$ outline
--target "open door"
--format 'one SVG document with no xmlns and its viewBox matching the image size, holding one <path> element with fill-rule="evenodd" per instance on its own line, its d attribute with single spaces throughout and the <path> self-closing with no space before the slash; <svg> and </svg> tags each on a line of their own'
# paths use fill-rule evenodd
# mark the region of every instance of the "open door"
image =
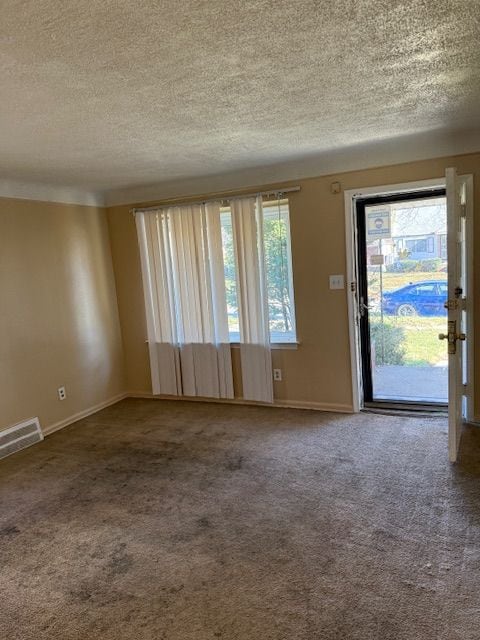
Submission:
<svg viewBox="0 0 480 640">
<path fill-rule="evenodd" d="M 469 288 L 467 281 L 468 274 L 467 237 L 467 216 L 471 209 L 468 200 L 471 195 L 471 189 L 469 184 L 470 176 L 458 176 L 455 168 L 448 168 L 446 172 L 448 269 L 448 299 L 445 305 L 448 312 L 448 333 L 439 335 L 440 340 L 448 340 L 449 378 L 448 376 L 449 454 L 450 461 L 455 462 L 457 458 L 463 425 L 466 417 L 467 405 L 467 394 L 471 392 L 471 382 L 468 378 L 467 353 L 466 342 L 469 338 L 467 323 L 467 305 L 472 304 L 468 297 Z M 473 338 L 473 328 L 469 329 Z"/>
</svg>

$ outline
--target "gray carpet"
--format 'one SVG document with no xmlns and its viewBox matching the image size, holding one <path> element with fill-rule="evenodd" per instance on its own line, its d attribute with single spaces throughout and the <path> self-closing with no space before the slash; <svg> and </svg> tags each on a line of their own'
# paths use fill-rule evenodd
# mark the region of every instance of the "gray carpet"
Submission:
<svg viewBox="0 0 480 640">
<path fill-rule="evenodd" d="M 469 428 L 465 434 L 461 463 L 451 467 L 447 461 L 446 424 L 443 418 L 399 417 L 375 415 L 347 416 L 305 411 L 127 399 L 48 438 L 45 442 L 0 462 L 0 638 L 28 640 L 216 640 L 357 640 L 472 640 L 480 638 L 480 430 Z"/>
</svg>

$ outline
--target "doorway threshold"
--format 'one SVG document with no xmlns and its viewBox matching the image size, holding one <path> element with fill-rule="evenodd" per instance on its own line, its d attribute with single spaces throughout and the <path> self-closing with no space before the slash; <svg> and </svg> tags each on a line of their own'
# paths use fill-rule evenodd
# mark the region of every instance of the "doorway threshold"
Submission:
<svg viewBox="0 0 480 640">
<path fill-rule="evenodd" d="M 401 414 L 406 415 L 417 415 L 420 413 L 424 415 L 441 416 L 446 416 L 448 413 L 448 404 L 437 402 L 433 403 L 413 401 L 405 402 L 379 401 L 377 402 L 365 402 L 362 411 L 373 413 L 393 413 L 397 415 Z"/>
</svg>

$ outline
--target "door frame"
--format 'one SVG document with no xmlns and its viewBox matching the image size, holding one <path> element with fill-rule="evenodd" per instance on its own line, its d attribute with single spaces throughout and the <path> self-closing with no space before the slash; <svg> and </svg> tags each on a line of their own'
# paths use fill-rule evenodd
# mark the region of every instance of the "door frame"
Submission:
<svg viewBox="0 0 480 640">
<path fill-rule="evenodd" d="M 361 340 L 358 308 L 358 270 L 356 200 L 368 197 L 398 195 L 407 192 L 423 191 L 433 188 L 446 188 L 446 177 L 403 183 L 344 190 L 345 214 L 346 267 L 347 298 L 352 388 L 352 409 L 356 414 L 364 408 L 363 394 Z M 467 325 L 469 333 L 467 344 L 467 361 L 466 418 L 469 422 L 474 420 L 474 372 L 473 297 L 473 175 L 463 175 L 467 188 L 466 234 L 467 242 L 466 248 L 467 256 Z"/>
</svg>

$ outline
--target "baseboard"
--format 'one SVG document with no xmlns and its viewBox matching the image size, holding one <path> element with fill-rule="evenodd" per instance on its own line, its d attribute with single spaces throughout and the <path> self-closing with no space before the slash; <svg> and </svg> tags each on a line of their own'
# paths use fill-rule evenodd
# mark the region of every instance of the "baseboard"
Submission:
<svg viewBox="0 0 480 640">
<path fill-rule="evenodd" d="M 48 436 L 70 425 L 126 398 L 140 398 L 158 400 L 170 400 L 194 402 L 227 404 L 249 406 L 260 406 L 278 408 L 283 408 L 306 409 L 326 412 L 349 413 L 353 413 L 353 408 L 349 405 L 326 403 L 322 403 L 299 401 L 286 401 L 278 400 L 271 404 L 243 400 L 238 398 L 232 399 L 221 399 L 199 398 L 180 396 L 157 396 L 147 392 L 137 392 L 133 391 L 119 394 L 103 402 L 68 417 L 60 421 L 42 429 L 43 436 Z"/>
<path fill-rule="evenodd" d="M 230 399 L 225 399 L 178 396 L 169 396 L 153 395 L 152 393 L 139 391 L 131 391 L 126 394 L 127 397 L 148 399 L 161 400 L 166 400 L 209 403 L 227 404 L 249 406 L 258 406 L 278 408 L 288 408 L 313 410 L 326 412 L 349 413 L 353 413 L 353 407 L 349 405 L 330 403 L 322 403 L 303 401 L 291 401 L 277 400 L 272 404 L 245 400 L 240 398 Z"/>
<path fill-rule="evenodd" d="M 285 401 L 279 400 L 274 402 L 274 406 L 285 408 L 290 408 L 307 409 L 328 412 L 346 413 L 350 414 L 354 413 L 353 405 L 348 405 L 336 403 L 321 403 L 305 401 Z"/>
<path fill-rule="evenodd" d="M 94 406 L 72 415 L 58 422 L 48 426 L 42 429 L 43 435 L 48 436 L 57 431 L 71 424 L 89 416 L 129 396 L 129 393 L 122 393 Z"/>
<path fill-rule="evenodd" d="M 473 420 L 467 420 L 467 424 L 472 425 L 476 427 L 480 427 L 480 417 L 476 416 L 475 415 Z"/>
</svg>

